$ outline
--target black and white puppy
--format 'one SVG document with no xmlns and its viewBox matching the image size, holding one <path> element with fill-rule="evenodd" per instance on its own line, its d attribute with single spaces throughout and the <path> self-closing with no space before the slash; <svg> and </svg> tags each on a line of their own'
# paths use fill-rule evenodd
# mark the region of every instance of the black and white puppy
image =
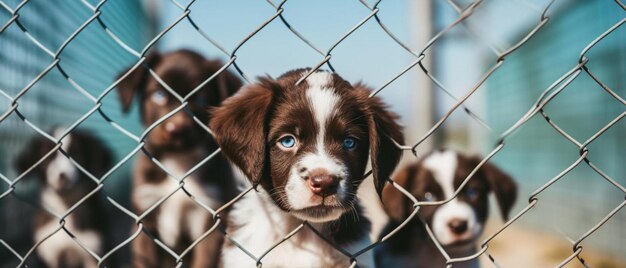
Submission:
<svg viewBox="0 0 626 268">
<path fill-rule="evenodd" d="M 97 184 L 81 171 L 64 155 L 58 151 L 48 157 L 32 171 L 42 182 L 39 204 L 58 215 L 62 215 L 95 188 Z M 108 249 L 106 241 L 107 230 L 105 220 L 105 214 L 102 197 L 97 194 L 88 199 L 74 210 L 65 220 L 65 227 L 87 248 L 100 255 Z M 93 175 L 99 178 L 111 167 L 112 156 L 110 151 L 99 139 L 87 132 L 76 130 L 63 138 L 61 147 L 74 160 Z M 37 247 L 37 254 L 47 267 L 97 267 L 97 261 L 83 249 L 64 231 L 60 230 Z M 15 164 L 18 172 L 23 173 L 54 148 L 54 143 L 42 137 L 38 137 L 31 140 L 21 152 Z M 40 209 L 34 217 L 34 235 L 35 243 L 42 240 L 59 228 L 59 219 Z M 60 137 L 61 131 L 56 129 L 54 136 Z"/>
<path fill-rule="evenodd" d="M 494 193 L 499 205 L 501 216 L 506 220 L 516 199 L 517 189 L 515 182 L 506 174 L 492 164 L 485 163 L 469 181 L 456 198 L 441 206 L 421 206 L 417 216 L 422 217 L 429 225 L 438 241 L 452 258 L 469 256 L 475 253 L 477 249 L 475 243 L 482 233 L 484 225 L 488 217 L 489 208 L 488 197 L 490 192 Z M 439 201 L 451 198 L 462 182 L 481 161 L 481 157 L 468 157 L 451 150 L 433 151 L 419 161 L 400 170 L 394 177 L 394 181 L 404 188 L 420 201 Z M 416 217 L 393 236 L 374 251 L 378 267 L 445 267 L 446 261 L 429 238 L 420 219 Z M 404 221 L 413 211 L 412 202 L 389 184 L 383 192 L 382 199 L 385 210 L 391 219 L 381 236 L 385 235 Z M 478 261 L 474 260 L 453 265 L 455 267 L 478 267 Z"/>
<path fill-rule="evenodd" d="M 209 60 L 195 52 L 183 49 L 165 53 L 155 52 L 146 57 L 145 64 L 180 96 L 186 96 L 199 86 L 200 90 L 190 97 L 184 110 L 178 111 L 155 127 L 147 137 L 145 147 L 170 173 L 179 178 L 218 149 L 216 144 L 201 126 L 195 122 L 189 112 L 204 122 L 208 121 L 207 106 L 216 106 L 239 89 L 241 83 L 235 75 L 226 70 L 204 85 L 204 81 L 216 73 L 224 65 L 216 60 Z M 185 179 L 185 191 L 180 190 L 171 196 L 155 210 L 147 215 L 142 224 L 146 230 L 176 252 L 182 252 L 192 243 L 201 237 L 214 223 L 212 216 L 205 209 L 194 202 L 186 193 L 189 193 L 206 205 L 216 209 L 235 196 L 237 192 L 230 165 L 223 156 L 217 155 Z M 179 107 L 180 101 L 172 95 L 141 65 L 121 80 L 117 87 L 123 111 L 128 111 L 134 100 L 138 99 L 142 122 L 145 127 L 150 126 Z M 141 153 L 134 165 L 133 176 L 133 187 L 131 198 L 136 214 L 142 214 L 162 198 L 179 188 L 178 182 L 145 155 Z M 149 236 L 142 232 L 132 243 L 133 261 L 134 267 L 172 267 L 177 265 L 172 256 L 160 248 Z M 192 267 L 213 267 L 217 265 L 223 237 L 214 232 L 194 247 L 193 251 L 186 255 L 184 263 Z"/>
<path fill-rule="evenodd" d="M 403 142 L 401 129 L 395 121 L 397 116 L 388 111 L 379 98 L 367 98 L 371 91 L 361 84 L 353 86 L 335 74 L 319 71 L 313 73 L 299 85 L 295 83 L 308 73 L 310 69 L 298 69 L 284 74 L 277 79 L 261 78 L 260 82 L 245 87 L 215 110 L 210 125 L 223 152 L 248 178 L 255 186 L 260 185 L 257 192 L 247 194 L 235 204 L 229 216 L 227 234 L 258 257 L 304 221 L 308 221 L 328 239 L 351 252 L 365 247 L 369 242 L 369 222 L 362 214 L 356 199 L 357 188 L 362 181 L 370 154 L 374 180 L 379 194 L 402 154 L 392 141 Z M 310 228 L 304 228 L 264 256 L 260 262 L 269 267 L 326 267 L 349 266 L 351 260 L 316 235 Z M 227 240 L 223 248 L 222 267 L 253 267 L 257 262 Z M 373 255 L 364 254 L 357 258 L 358 266 L 373 267 Z"/>
</svg>

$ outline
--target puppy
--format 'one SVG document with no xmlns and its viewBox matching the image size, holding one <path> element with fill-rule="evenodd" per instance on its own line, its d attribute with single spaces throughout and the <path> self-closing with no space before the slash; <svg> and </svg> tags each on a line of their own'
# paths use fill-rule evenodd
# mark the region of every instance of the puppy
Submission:
<svg viewBox="0 0 626 268">
<path fill-rule="evenodd" d="M 146 138 L 145 148 L 164 165 L 166 169 L 174 175 L 180 177 L 219 148 L 207 132 L 198 125 L 188 113 L 195 115 L 202 122 L 208 121 L 207 106 L 218 106 L 222 100 L 236 92 L 241 85 L 240 80 L 230 72 L 222 72 L 199 90 L 190 98 L 187 106 L 155 127 Z M 179 254 L 213 225 L 212 216 L 203 208 L 197 204 L 182 189 L 169 198 L 142 221 L 147 231 Z M 222 67 L 221 62 L 208 60 L 196 53 L 188 50 L 180 50 L 163 54 L 157 53 L 150 54 L 144 62 L 168 85 L 183 98 Z M 139 66 L 117 85 L 123 111 L 128 111 L 135 96 L 139 100 L 141 117 L 145 127 L 149 126 L 179 106 L 180 102 L 160 85 L 144 66 Z M 185 190 L 204 204 L 215 209 L 236 195 L 236 190 L 229 163 L 218 154 L 185 180 Z M 141 214 L 162 198 L 172 192 L 178 187 L 178 183 L 142 153 L 134 165 L 133 178 L 132 203 L 137 213 Z M 174 258 L 152 241 L 151 237 L 143 233 L 133 241 L 133 262 L 136 267 L 175 267 Z M 222 237 L 214 232 L 195 247 L 189 258 L 185 258 L 184 263 L 196 267 L 211 267 L 216 265 Z"/>
<path fill-rule="evenodd" d="M 417 215 L 425 220 L 431 228 L 436 238 L 452 258 L 469 256 L 475 253 L 477 249 L 475 243 L 481 234 L 489 211 L 488 196 L 490 192 L 494 193 L 500 208 L 500 213 L 505 221 L 516 199 L 517 189 L 515 182 L 506 174 L 492 164 L 485 163 L 469 181 L 456 198 L 441 206 L 422 206 Z M 394 181 L 404 188 L 420 201 L 439 201 L 451 198 L 462 182 L 479 163 L 482 159 L 478 157 L 468 157 L 451 150 L 434 151 L 415 164 L 410 165 L 398 172 Z M 420 219 L 415 217 L 397 233 L 375 249 L 376 264 L 380 267 L 446 267 L 446 261 L 430 239 Z M 382 197 L 385 210 L 390 218 L 389 224 L 381 234 L 381 238 L 402 223 L 413 211 L 413 203 L 392 186 L 388 185 L 384 190 Z M 479 267 L 478 259 L 453 265 L 455 267 Z"/>
<path fill-rule="evenodd" d="M 226 100 L 221 107 L 214 110 L 210 126 L 225 155 L 240 168 L 257 190 L 235 203 L 230 215 L 227 230 L 230 237 L 258 257 L 304 221 L 308 222 L 326 238 L 337 245 L 352 253 L 369 245 L 369 221 L 363 217 L 356 198 L 356 191 L 363 179 L 369 155 L 371 155 L 372 174 L 379 194 L 402 154 L 392 141 L 403 142 L 401 129 L 395 122 L 396 116 L 388 111 L 379 98 L 368 98 L 370 90 L 359 84 L 353 86 L 335 74 L 319 71 L 313 73 L 299 85 L 295 83 L 308 73 L 310 69 L 299 69 L 288 72 L 277 79 L 261 78 L 260 82 L 244 87 L 241 92 Z M 351 259 L 320 238 L 309 228 L 304 227 L 292 237 L 269 252 L 259 261 L 268 267 L 348 267 Z M 222 267 L 250 267 L 257 263 L 228 240 L 223 247 Z M 362 267 L 373 267 L 373 255 L 362 254 L 356 263 Z"/>
<path fill-rule="evenodd" d="M 58 151 L 48 157 L 32 171 L 41 181 L 40 205 L 44 207 L 58 215 L 64 214 L 98 185 L 81 171 L 64 155 Z M 106 240 L 107 230 L 105 222 L 105 214 L 102 196 L 97 194 L 88 199 L 65 218 L 65 227 L 87 248 L 101 256 L 108 249 Z M 72 159 L 97 178 L 101 177 L 111 167 L 112 155 L 106 146 L 97 138 L 86 132 L 76 130 L 63 138 L 61 147 Z M 37 247 L 37 254 L 47 267 L 97 267 L 97 261 L 83 249 L 64 231 L 60 230 Z M 22 174 L 54 148 L 54 143 L 42 137 L 38 137 L 30 141 L 17 158 L 15 165 L 18 172 Z M 47 212 L 39 209 L 34 218 L 34 235 L 35 243 L 42 240 L 59 228 L 59 219 Z M 56 130 L 54 135 L 59 138 L 62 130 Z"/>
</svg>

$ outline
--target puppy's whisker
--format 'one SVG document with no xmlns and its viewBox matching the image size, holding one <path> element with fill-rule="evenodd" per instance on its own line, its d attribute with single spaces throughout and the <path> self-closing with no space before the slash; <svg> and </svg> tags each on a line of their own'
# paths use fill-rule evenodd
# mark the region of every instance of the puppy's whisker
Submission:
<svg viewBox="0 0 626 268">
<path fill-rule="evenodd" d="M 350 212 L 354 215 L 355 219 L 356 222 L 360 221 L 359 214 L 356 208 L 356 206 L 354 202 L 351 202 L 349 203 L 351 208 Z"/>
<path fill-rule="evenodd" d="M 351 124 L 355 121 L 365 117 L 365 115 L 361 115 L 359 116 L 354 118 L 347 122 L 347 124 Z"/>
</svg>

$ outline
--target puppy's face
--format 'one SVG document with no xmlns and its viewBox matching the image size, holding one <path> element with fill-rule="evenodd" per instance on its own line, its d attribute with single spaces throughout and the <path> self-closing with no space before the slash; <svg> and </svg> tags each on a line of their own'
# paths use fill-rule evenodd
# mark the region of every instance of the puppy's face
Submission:
<svg viewBox="0 0 626 268">
<path fill-rule="evenodd" d="M 318 72 L 311 75 L 301 87 L 284 90 L 283 96 L 275 101 L 275 114 L 269 119 L 268 139 L 271 186 L 278 203 L 285 209 L 290 211 L 300 218 L 312 221 L 324 221 L 336 219 L 351 206 L 355 196 L 356 188 L 362 179 L 369 152 L 369 132 L 363 107 L 359 107 L 357 98 L 349 85 L 342 83 L 333 83 L 333 75 L 323 72 Z"/>
<path fill-rule="evenodd" d="M 192 114 L 204 122 L 208 120 L 206 106 L 217 106 L 224 99 L 236 91 L 241 85 L 238 79 L 233 75 L 227 72 L 223 72 L 189 98 L 187 106 L 164 121 L 151 131 L 147 138 L 148 145 L 156 149 L 178 151 L 190 148 L 202 138 L 207 136 L 200 126 L 193 121 Z M 185 97 L 221 68 L 221 64 L 216 61 L 208 61 L 197 53 L 185 50 L 163 54 L 153 53 L 146 58 L 146 63 L 162 81 L 180 96 Z M 123 109 L 128 110 L 134 95 L 139 95 L 140 109 L 144 125 L 149 126 L 179 107 L 181 103 L 176 97 L 165 89 L 143 66 L 140 66 L 123 79 L 118 86 Z"/>
<path fill-rule="evenodd" d="M 66 156 L 59 152 L 56 152 L 52 157 L 50 161 L 45 163 L 45 176 L 46 184 L 58 192 L 63 192 L 72 189 L 78 181 L 81 174 L 77 167 L 71 163 L 71 162 Z M 68 152 L 78 146 L 72 143 L 72 135 L 69 135 L 62 139 L 63 144 L 61 147 L 64 151 Z"/>
<path fill-rule="evenodd" d="M 72 159 L 93 175 L 98 178 L 103 175 L 111 165 L 112 155 L 102 142 L 89 134 L 81 131 L 76 131 L 62 138 L 62 144 L 61 149 L 67 153 Z M 68 193 L 74 191 L 79 187 L 84 186 L 85 189 L 90 187 L 89 178 L 82 172 L 78 168 L 67 156 L 58 151 L 56 151 L 39 164 L 34 170 L 46 186 L 54 190 L 60 194 Z M 50 141 L 44 138 L 34 138 L 20 154 L 17 159 L 16 166 L 18 172 L 22 173 L 36 163 L 54 148 L 54 144 Z M 62 131 L 56 129 L 54 136 L 59 138 Z"/>
<path fill-rule="evenodd" d="M 443 245 L 449 247 L 464 246 L 474 242 L 482 232 L 484 224 L 488 216 L 488 194 L 493 191 L 496 195 L 501 209 L 502 216 L 506 219 L 516 197 L 516 186 L 512 179 L 494 166 L 488 163 L 483 165 L 462 189 L 458 195 L 448 203 L 438 206 L 424 206 L 420 208 L 419 214 L 431 227 L 438 241 Z M 450 150 L 433 152 L 418 163 L 408 167 L 402 172 L 398 174 L 396 181 L 420 201 L 440 201 L 452 198 L 463 181 L 479 163 L 481 159 L 477 157 L 467 157 Z M 396 193 L 386 189 L 383 200 L 391 217 L 397 220 L 407 216 L 412 208 L 408 201 L 402 200 L 407 198 L 398 197 Z M 392 207 L 398 202 L 402 203 L 396 208 Z"/>
<path fill-rule="evenodd" d="M 388 176 L 400 155 L 400 150 L 391 143 L 388 137 L 395 137 L 399 143 L 402 139 L 399 127 L 395 124 L 393 116 L 383 109 L 378 100 L 366 98 L 369 90 L 352 86 L 336 75 L 324 72 L 315 72 L 297 87 L 295 82 L 306 74 L 307 70 L 297 70 L 284 75 L 277 80 L 266 80 L 259 84 L 248 87 L 241 93 L 226 101 L 222 107 L 217 109 L 211 126 L 224 153 L 245 172 L 252 181 L 259 184 L 268 192 L 279 207 L 301 219 L 316 222 L 324 222 L 337 219 L 352 207 L 356 194 L 356 190 L 363 178 L 370 150 L 377 154 L 382 150 L 388 153 L 384 163 L 374 159 L 376 178 L 380 181 L 381 171 Z M 253 110 L 245 111 L 247 106 L 254 106 Z M 390 135 L 378 136 L 384 132 Z M 373 120 L 379 123 L 379 129 Z"/>
</svg>

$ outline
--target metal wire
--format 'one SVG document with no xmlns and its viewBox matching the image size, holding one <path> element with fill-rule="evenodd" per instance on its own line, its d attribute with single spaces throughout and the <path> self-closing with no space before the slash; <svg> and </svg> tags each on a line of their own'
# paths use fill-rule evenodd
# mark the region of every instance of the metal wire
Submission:
<svg viewBox="0 0 626 268">
<path fill-rule="evenodd" d="M 85 0 L 80 1 L 92 14 L 57 48 L 47 47 L 29 32 L 28 28 L 21 22 L 20 11 L 30 0 L 25 0 L 13 9 L 0 0 L 0 8 L 11 14 L 10 18 L 0 29 L 0 35 L 11 25 L 15 25 L 26 37 L 53 61 L 14 96 L 0 89 L 0 95 L 11 103 L 9 108 L 0 115 L 0 124 L 13 113 L 41 136 L 56 144 L 45 156 L 27 170 L 12 180 L 0 173 L 1 183 L 6 184 L 7 190 L 0 194 L 0 200 L 15 194 L 16 184 L 45 159 L 58 152 L 68 157 L 75 166 L 97 184 L 95 188 L 61 215 L 45 207 L 41 208 L 58 220 L 58 226 L 44 238 L 38 241 L 22 256 L 5 241 L 0 239 L 0 245 L 5 248 L 23 265 L 39 245 L 58 232 L 65 232 L 100 265 L 114 253 L 130 243 L 142 233 L 149 235 L 153 241 L 173 258 L 179 266 L 183 265 L 183 258 L 200 242 L 213 232 L 220 232 L 261 267 L 264 256 L 302 230 L 307 227 L 351 260 L 350 267 L 358 265 L 356 258 L 394 235 L 416 216 L 422 206 L 432 206 L 445 204 L 456 198 L 478 170 L 490 159 L 506 146 L 505 141 L 533 117 L 540 116 L 560 135 L 579 149 L 579 156 L 575 162 L 533 192 L 528 199 L 528 205 L 484 240 L 475 255 L 452 258 L 439 243 L 427 224 L 426 231 L 450 268 L 454 264 L 473 260 L 484 254 L 497 266 L 495 259 L 488 253 L 489 243 L 503 231 L 517 221 L 539 203 L 542 193 L 576 167 L 584 163 L 622 193 L 626 194 L 626 188 L 594 165 L 589 157 L 589 145 L 626 116 L 626 111 L 620 114 L 584 142 L 578 141 L 565 131 L 545 113 L 544 109 L 579 76 L 586 74 L 614 99 L 626 107 L 626 101 L 595 76 L 588 65 L 587 52 L 625 23 L 626 19 L 622 19 L 590 43 L 581 53 L 576 65 L 546 89 L 542 93 L 524 116 L 502 134 L 492 150 L 472 171 L 448 200 L 428 202 L 419 201 L 389 177 L 388 182 L 413 203 L 413 211 L 399 226 L 370 245 L 354 252 L 349 252 L 334 244 L 307 222 L 303 222 L 259 255 L 254 255 L 218 227 L 223 224 L 220 213 L 251 192 L 252 186 L 219 208 L 212 208 L 195 197 L 185 189 L 185 179 L 220 153 L 219 149 L 212 153 L 181 176 L 176 176 L 145 148 L 145 139 L 153 129 L 177 112 L 186 109 L 189 99 L 231 65 L 246 82 L 252 82 L 237 63 L 237 52 L 270 23 L 277 20 L 321 58 L 312 70 L 296 83 L 300 83 L 324 64 L 333 72 L 332 51 L 369 21 L 373 20 L 386 34 L 389 38 L 414 57 L 412 62 L 372 92 L 373 97 L 416 66 L 444 93 L 456 102 L 425 134 L 409 144 L 396 144 L 400 149 L 415 152 L 417 147 L 434 134 L 459 107 L 470 117 L 488 130 L 493 131 L 490 126 L 467 106 L 466 101 L 505 63 L 505 59 L 533 38 L 550 20 L 549 11 L 555 0 L 551 1 L 544 6 L 537 24 L 515 44 L 505 49 L 501 49 L 483 39 L 480 33 L 464 22 L 481 7 L 483 0 L 476 0 L 463 8 L 452 0 L 447 2 L 458 14 L 458 18 L 435 35 L 416 53 L 387 27 L 379 16 L 381 0 L 370 4 L 363 0 L 359 1 L 369 13 L 325 50 L 318 47 L 288 22 L 288 10 L 283 7 L 287 0 L 276 3 L 271 0 L 266 0 L 276 11 L 239 42 L 232 51 L 228 51 L 199 27 L 192 17 L 194 0 L 185 5 L 170 0 L 182 12 L 178 18 L 159 33 L 139 51 L 133 49 L 108 27 L 108 22 L 102 18 L 102 8 L 108 0 L 102 0 L 95 6 Z M 225 65 L 185 96 L 181 96 L 145 63 L 147 52 L 175 26 L 185 22 L 192 26 L 202 37 L 229 58 Z M 64 71 L 63 51 L 89 25 L 97 25 L 121 48 L 137 58 L 136 63 L 124 75 L 104 89 L 99 96 L 92 95 Z M 103 99 L 127 76 L 137 68 L 146 68 L 159 84 L 181 103 L 178 107 L 146 128 L 138 137 L 112 120 L 101 108 Z M 432 74 L 423 63 L 435 43 L 455 27 L 461 27 L 474 38 L 484 41 L 497 58 L 487 72 L 462 96 L 456 96 Z M 53 70 L 58 71 L 70 86 L 93 103 L 91 109 L 74 122 L 58 137 L 53 137 L 28 120 L 20 111 L 20 100 L 32 87 Z M 96 177 L 71 158 L 62 147 L 62 139 L 73 131 L 89 117 L 96 113 L 115 129 L 136 142 L 136 146 L 107 172 L 102 177 Z M 65 218 L 90 197 L 99 193 L 104 194 L 109 202 L 122 213 L 135 220 L 137 230 L 125 240 L 106 253 L 99 255 L 83 245 L 65 225 Z M 139 215 L 127 209 L 102 190 L 107 178 L 140 151 L 173 179 L 179 185 Z M 145 230 L 143 221 L 147 215 L 156 209 L 173 195 L 182 190 L 194 202 L 203 208 L 216 219 L 215 224 L 179 254 Z M 572 254 L 558 266 L 563 266 L 577 259 L 582 265 L 588 266 L 580 255 L 583 250 L 582 242 L 603 226 L 626 205 L 624 201 L 577 239 L 572 241 Z M 211 136 L 211 130 L 192 114 L 195 123 L 202 127 Z M 626 11 L 626 7 L 619 0 L 615 0 L 616 6 Z"/>
</svg>

